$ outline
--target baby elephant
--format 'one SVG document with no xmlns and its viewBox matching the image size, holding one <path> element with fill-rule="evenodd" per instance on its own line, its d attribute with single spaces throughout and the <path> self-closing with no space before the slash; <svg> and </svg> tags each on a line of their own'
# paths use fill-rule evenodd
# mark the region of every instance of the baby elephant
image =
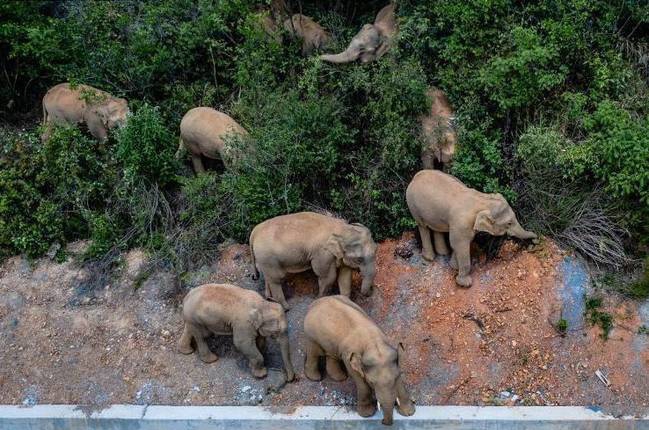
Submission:
<svg viewBox="0 0 649 430">
<path fill-rule="evenodd" d="M 368 229 L 360 224 L 349 224 L 343 220 L 311 212 L 304 212 L 280 216 L 262 222 L 253 229 L 249 239 L 255 276 L 261 271 L 264 276 L 267 296 L 271 295 L 288 310 L 289 306 L 283 294 L 281 283 L 287 273 L 297 273 L 312 269 L 318 277 L 319 289 L 319 297 L 323 296 L 337 280 L 341 294 L 349 297 L 351 290 L 352 269 L 359 269 L 363 277 L 361 291 L 365 296 L 370 294 L 375 275 L 375 255 L 377 247 Z"/>
<path fill-rule="evenodd" d="M 206 363 L 215 362 L 219 358 L 210 351 L 205 339 L 211 334 L 220 335 L 233 335 L 234 346 L 248 358 L 253 375 L 261 379 L 268 374 L 260 349 L 264 349 L 266 336 L 278 340 L 288 381 L 293 380 L 295 375 L 291 361 L 287 331 L 287 320 L 280 304 L 265 300 L 256 292 L 227 284 L 206 284 L 193 289 L 187 294 L 183 302 L 184 331 L 178 345 L 179 352 L 190 355 L 193 351 L 192 338 L 196 343 L 200 359 Z"/>
<path fill-rule="evenodd" d="M 317 381 L 323 378 L 318 366 L 320 357 L 325 357 L 327 374 L 336 381 L 343 381 L 348 373 L 354 381 L 357 389 L 357 412 L 364 417 L 372 416 L 376 411 L 377 400 L 383 412 L 382 424 L 391 425 L 393 420 L 393 409 L 396 403 L 398 412 L 406 417 L 415 413 L 415 406 L 404 384 L 400 366 L 403 361 L 404 348 L 400 343 L 396 349 L 390 345 L 386 336 L 361 308 L 346 297 L 338 295 L 318 299 L 311 304 L 304 321 L 306 348 L 305 374 L 309 379 Z"/>
<path fill-rule="evenodd" d="M 62 83 L 50 88 L 42 100 L 43 110 L 43 121 L 45 129 L 42 139 L 47 140 L 51 132 L 51 124 L 64 125 L 73 125 L 85 123 L 91 135 L 100 142 L 106 140 L 110 129 L 124 125 L 129 111 L 127 101 L 122 98 L 116 98 L 108 93 L 86 85 L 73 86 L 68 83 Z"/>
<path fill-rule="evenodd" d="M 486 232 L 492 235 L 499 236 L 506 234 L 522 239 L 533 239 L 537 237 L 534 233 L 524 230 L 518 222 L 512 209 L 501 194 L 485 194 L 469 188 L 456 178 L 437 170 L 422 170 L 415 175 L 406 190 L 406 198 L 409 209 L 418 226 L 422 242 L 422 257 L 432 261 L 435 257 L 429 229 L 433 231 L 435 248 L 438 254 L 445 255 L 449 253 L 443 233 L 448 232 L 451 247 L 453 251 L 450 262 L 451 266 L 459 271 L 455 281 L 462 286 L 470 288 L 472 281 L 470 275 L 470 244 L 477 232 Z"/>
<path fill-rule="evenodd" d="M 201 156 L 212 159 L 221 159 L 227 167 L 229 159 L 224 138 L 229 135 L 238 135 L 243 136 L 247 135 L 247 131 L 228 115 L 208 107 L 197 107 L 188 111 L 181 120 L 180 129 L 180 140 L 177 155 L 181 153 L 183 146 L 190 152 L 195 173 L 201 173 L 205 171 Z"/>
</svg>

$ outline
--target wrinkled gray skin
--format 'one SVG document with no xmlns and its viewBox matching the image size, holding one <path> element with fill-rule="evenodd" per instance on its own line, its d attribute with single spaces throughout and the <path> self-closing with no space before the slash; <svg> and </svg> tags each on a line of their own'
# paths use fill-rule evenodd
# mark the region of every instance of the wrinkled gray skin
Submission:
<svg viewBox="0 0 649 430">
<path fill-rule="evenodd" d="M 363 279 L 361 291 L 365 296 L 370 294 L 376 272 L 375 261 L 376 245 L 368 228 L 358 224 L 349 224 L 343 220 L 312 212 L 302 212 L 272 218 L 257 225 L 251 233 L 249 242 L 251 249 L 253 269 L 256 277 L 260 271 L 264 276 L 267 297 L 271 296 L 288 310 L 289 306 L 284 297 L 281 282 L 288 273 L 297 273 L 312 269 L 318 278 L 320 298 L 326 293 L 337 280 L 341 294 L 349 297 L 351 290 L 352 270 L 360 270 Z"/>
<path fill-rule="evenodd" d="M 403 363 L 404 348 L 400 342 L 397 348 L 391 346 L 386 336 L 361 308 L 346 297 L 338 295 L 318 299 L 311 304 L 304 321 L 304 328 L 306 343 L 305 375 L 311 380 L 318 381 L 322 379 L 319 363 L 320 358 L 325 357 L 327 374 L 336 381 L 342 381 L 349 375 L 354 380 L 357 390 L 357 412 L 364 417 L 372 416 L 376 411 L 377 400 L 383 412 L 382 424 L 389 425 L 393 424 L 393 410 L 396 403 L 398 413 L 405 416 L 414 415 L 415 406 L 404 384 L 400 363 Z"/>
<path fill-rule="evenodd" d="M 422 170 L 415 175 L 406 191 L 406 198 L 409 209 L 418 226 L 422 242 L 422 258 L 432 261 L 435 257 L 435 251 L 441 255 L 447 255 L 449 251 L 446 244 L 444 233 L 448 232 L 450 244 L 453 252 L 450 261 L 451 266 L 459 271 L 455 281 L 461 286 L 470 287 L 472 282 L 470 275 L 471 266 L 470 255 L 470 244 L 477 232 L 486 232 L 495 236 L 509 235 L 521 239 L 535 239 L 537 235 L 522 228 L 510 206 L 501 194 L 486 194 L 470 188 L 454 177 L 437 170 Z M 430 235 L 433 230 L 435 248 L 434 250 Z"/>
<path fill-rule="evenodd" d="M 108 93 L 87 85 L 79 85 L 73 86 L 68 83 L 61 83 L 49 89 L 42 101 L 44 133 L 41 137 L 43 141 L 48 140 L 51 133 L 52 124 L 61 125 L 74 125 L 85 123 L 91 135 L 101 143 L 107 139 L 109 130 L 125 125 L 129 111 L 126 99 L 114 97 Z"/>
<path fill-rule="evenodd" d="M 348 63 L 358 60 L 362 63 L 371 62 L 381 57 L 388 51 L 393 39 L 398 31 L 395 15 L 395 4 L 391 3 L 383 8 L 377 15 L 374 24 L 365 24 L 359 32 L 354 37 L 346 50 L 338 54 L 333 54 L 321 55 L 320 58 L 324 61 L 335 63 Z"/>
<path fill-rule="evenodd" d="M 256 292 L 228 284 L 206 284 L 190 290 L 183 302 L 183 319 L 185 324 L 183 332 L 178 344 L 178 351 L 184 354 L 191 354 L 194 350 L 192 340 L 196 343 L 199 357 L 203 362 L 210 363 L 215 361 L 219 358 L 210 351 L 205 339 L 211 335 L 232 335 L 235 347 L 249 359 L 251 370 L 255 377 L 262 378 L 268 374 L 261 351 L 265 350 L 265 341 L 268 336 L 275 339 L 279 344 L 285 368 L 287 381 L 292 381 L 295 375 L 291 360 L 287 330 L 288 326 L 284 311 L 280 304 L 265 300 Z"/>
</svg>

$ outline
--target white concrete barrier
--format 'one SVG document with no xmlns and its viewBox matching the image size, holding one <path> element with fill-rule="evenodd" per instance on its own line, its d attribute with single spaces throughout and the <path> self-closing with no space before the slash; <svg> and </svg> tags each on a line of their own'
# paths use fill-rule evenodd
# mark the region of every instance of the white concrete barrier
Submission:
<svg viewBox="0 0 649 430">
<path fill-rule="evenodd" d="M 115 405 L 99 411 L 91 412 L 74 405 L 40 405 L 31 407 L 11 406 L 0 406 L 0 430 L 65 430 L 88 429 L 129 430 L 247 430 L 275 429 L 280 430 L 368 429 L 387 428 L 381 425 L 381 413 L 369 418 L 362 418 L 352 410 L 341 407 L 319 406 L 306 406 L 294 408 L 274 408 L 251 406 L 164 406 Z M 620 429 L 649 430 L 649 415 L 639 419 L 625 418 L 616 418 L 588 408 L 580 407 L 483 407 L 461 406 L 418 406 L 416 414 L 410 417 L 403 417 L 395 413 L 393 429 L 497 430 L 506 429 L 526 430 L 537 429 L 578 430 Z"/>
</svg>

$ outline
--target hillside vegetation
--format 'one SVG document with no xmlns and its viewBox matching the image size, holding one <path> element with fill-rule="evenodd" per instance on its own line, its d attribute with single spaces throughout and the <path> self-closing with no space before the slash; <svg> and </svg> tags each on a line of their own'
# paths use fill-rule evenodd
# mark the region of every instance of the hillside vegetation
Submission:
<svg viewBox="0 0 649 430">
<path fill-rule="evenodd" d="M 254 224 L 276 215 L 313 208 L 328 210 L 369 227 L 377 240 L 396 235 L 414 226 L 405 203 L 404 189 L 420 165 L 421 140 L 418 117 L 428 110 L 425 90 L 432 85 L 445 90 L 457 112 L 459 150 L 450 172 L 480 191 L 504 193 L 526 228 L 551 236 L 602 265 L 618 268 L 645 254 L 649 240 L 649 7 L 642 1 L 560 0 L 454 0 L 398 1 L 399 34 L 397 45 L 376 63 L 335 65 L 302 55 L 299 41 L 269 37 L 259 24 L 269 5 L 259 1 L 231 0 L 10 1 L 0 3 L 0 147 L 0 255 L 23 253 L 34 258 L 77 238 L 92 238 L 88 260 L 102 259 L 133 246 L 143 246 L 157 256 L 156 262 L 184 271 L 208 259 L 227 237 L 244 243 Z M 40 140 L 41 99 L 50 86 L 67 81 L 91 85 L 128 99 L 133 113 L 126 126 L 101 145 L 81 129 L 59 128 L 45 145 Z M 206 105 L 227 112 L 248 131 L 255 148 L 227 171 L 215 162 L 209 174 L 195 177 L 186 159 L 176 160 L 180 119 L 189 108 Z M 314 18 L 336 38 L 330 52 L 340 52 L 363 24 L 371 21 L 385 2 L 313 1 L 289 2 L 290 7 Z"/>
</svg>

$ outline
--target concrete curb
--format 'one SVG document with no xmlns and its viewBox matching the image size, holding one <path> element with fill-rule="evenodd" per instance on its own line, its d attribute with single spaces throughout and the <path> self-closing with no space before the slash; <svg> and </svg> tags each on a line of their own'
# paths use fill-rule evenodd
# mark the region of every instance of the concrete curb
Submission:
<svg viewBox="0 0 649 430">
<path fill-rule="evenodd" d="M 305 406 L 292 409 L 251 406 L 162 406 L 114 405 L 100 411 L 86 413 L 76 405 L 40 405 L 32 407 L 0 405 L 0 430 L 42 430 L 75 429 L 146 430 L 189 429 L 195 430 L 268 429 L 296 430 L 317 429 L 358 429 L 383 428 L 380 423 L 381 413 L 366 419 L 359 416 L 352 410 L 340 407 L 322 406 Z M 403 417 L 395 413 L 394 429 L 450 429 L 454 430 L 475 429 L 557 429 L 561 430 L 598 429 L 649 429 L 649 415 L 639 419 L 613 417 L 589 408 L 568 406 L 552 407 L 485 407 L 463 406 L 418 406 L 416 414 L 410 417 Z"/>
</svg>

